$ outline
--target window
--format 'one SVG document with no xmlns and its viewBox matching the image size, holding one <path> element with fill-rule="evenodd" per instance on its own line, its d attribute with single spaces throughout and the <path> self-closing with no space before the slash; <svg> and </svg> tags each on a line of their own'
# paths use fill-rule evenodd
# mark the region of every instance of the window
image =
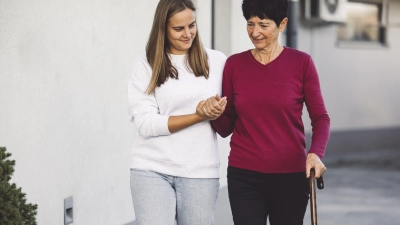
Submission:
<svg viewBox="0 0 400 225">
<path fill-rule="evenodd" d="M 378 45 L 376 46 L 381 46 L 386 44 L 386 28 L 384 25 L 383 16 L 383 3 L 371 2 L 349 1 L 346 8 L 347 18 L 347 22 L 339 26 L 338 31 L 338 40 L 339 46 L 352 46 L 356 45 L 369 46 Z"/>
</svg>

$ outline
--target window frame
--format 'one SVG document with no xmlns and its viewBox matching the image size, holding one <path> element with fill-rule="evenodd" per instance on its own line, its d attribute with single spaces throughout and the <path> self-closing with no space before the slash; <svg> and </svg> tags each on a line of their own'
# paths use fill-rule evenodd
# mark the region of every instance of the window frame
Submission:
<svg viewBox="0 0 400 225">
<path fill-rule="evenodd" d="M 345 40 L 339 40 L 339 35 L 337 30 L 336 42 L 337 47 L 344 48 L 351 48 L 374 49 L 386 49 L 388 46 L 387 32 L 388 28 L 388 0 L 348 0 L 348 2 L 361 3 L 377 5 L 378 7 L 378 22 L 379 24 L 378 41 L 367 41 Z M 347 25 L 346 21 L 343 25 Z"/>
</svg>

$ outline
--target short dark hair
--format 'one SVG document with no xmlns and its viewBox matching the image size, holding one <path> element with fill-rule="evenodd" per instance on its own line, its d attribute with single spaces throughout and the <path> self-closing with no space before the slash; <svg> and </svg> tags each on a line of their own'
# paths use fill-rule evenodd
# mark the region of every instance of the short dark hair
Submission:
<svg viewBox="0 0 400 225">
<path fill-rule="evenodd" d="M 247 21 L 252 17 L 257 16 L 261 19 L 269 19 L 274 21 L 278 27 L 284 18 L 288 16 L 288 0 L 243 0 L 242 5 L 243 15 Z"/>
</svg>

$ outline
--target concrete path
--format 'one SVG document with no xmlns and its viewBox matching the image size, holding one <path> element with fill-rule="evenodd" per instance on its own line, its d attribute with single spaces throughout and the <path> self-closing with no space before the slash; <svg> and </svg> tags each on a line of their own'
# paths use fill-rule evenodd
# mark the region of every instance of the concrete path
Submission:
<svg viewBox="0 0 400 225">
<path fill-rule="evenodd" d="M 400 150 L 382 150 L 367 153 L 365 152 L 353 152 L 347 155 L 349 157 L 343 158 L 343 154 L 336 155 L 332 154 L 326 162 L 329 171 L 324 175 L 325 185 L 325 189 L 317 191 L 318 224 L 327 225 L 400 225 L 400 175 L 399 162 Z M 216 216 L 216 225 L 233 225 L 229 204 L 227 189 L 225 188 L 220 190 L 219 198 L 217 203 Z M 309 208 L 305 216 L 304 225 L 311 224 L 310 219 Z"/>
<path fill-rule="evenodd" d="M 325 175 L 325 189 L 317 191 L 317 202 L 318 220 L 319 224 L 328 225 L 400 225 L 400 171 L 356 168 L 333 168 Z M 304 224 L 311 224 L 309 211 L 306 213 Z"/>
<path fill-rule="evenodd" d="M 400 225 L 400 149 L 381 149 L 383 150 L 371 151 L 335 152 L 328 152 L 323 161 L 329 169 L 324 176 L 325 184 L 325 189 L 317 191 L 318 224 L 323 225 Z M 215 225 L 233 225 L 229 202 L 227 188 L 221 188 L 217 202 L 215 218 Z M 308 206 L 304 221 L 304 225 L 311 224 L 310 219 L 309 208 Z M 135 225 L 135 223 L 129 223 L 129 225 Z"/>
</svg>

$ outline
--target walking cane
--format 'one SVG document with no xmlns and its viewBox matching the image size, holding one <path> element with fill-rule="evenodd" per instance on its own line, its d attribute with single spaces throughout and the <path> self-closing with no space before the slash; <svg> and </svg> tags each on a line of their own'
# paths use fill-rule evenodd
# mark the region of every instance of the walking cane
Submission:
<svg viewBox="0 0 400 225">
<path fill-rule="evenodd" d="M 310 198 L 310 202 L 311 220 L 311 224 L 313 225 L 317 225 L 317 215 L 316 198 L 315 179 L 315 170 L 312 168 L 310 172 L 309 182 L 310 188 L 310 193 L 311 191 Z M 323 189 L 324 187 L 324 183 L 323 178 L 321 175 L 320 178 L 316 179 L 317 181 L 317 185 L 318 189 Z"/>
</svg>

